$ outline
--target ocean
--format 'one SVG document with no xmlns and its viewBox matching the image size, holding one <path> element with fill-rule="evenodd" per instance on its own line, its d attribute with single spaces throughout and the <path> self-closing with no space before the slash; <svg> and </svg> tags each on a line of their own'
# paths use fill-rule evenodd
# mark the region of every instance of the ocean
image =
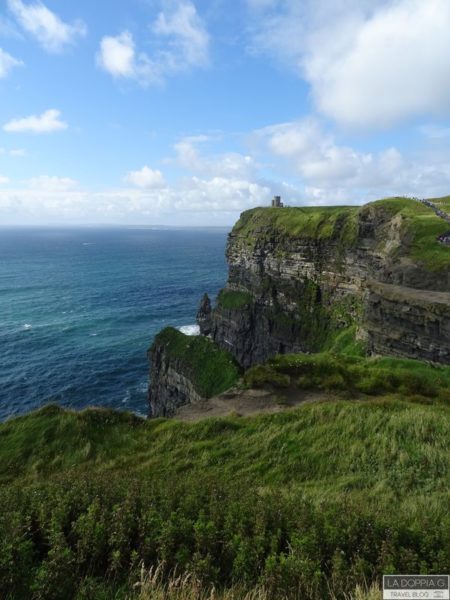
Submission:
<svg viewBox="0 0 450 600">
<path fill-rule="evenodd" d="M 76 409 L 92 406 L 101 406 L 147 414 L 148 363 L 146 353 L 156 333 L 168 324 L 192 333 L 199 300 L 206 291 L 213 299 L 226 280 L 225 248 L 227 231 L 223 229 L 169 229 L 128 228 L 106 229 L 94 228 L 64 229 L 0 229 L 0 421 L 22 414 L 51 402 Z"/>
</svg>

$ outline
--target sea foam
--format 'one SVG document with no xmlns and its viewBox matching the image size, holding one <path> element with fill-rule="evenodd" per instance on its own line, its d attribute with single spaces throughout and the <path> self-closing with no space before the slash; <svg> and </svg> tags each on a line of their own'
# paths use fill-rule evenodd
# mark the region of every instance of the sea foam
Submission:
<svg viewBox="0 0 450 600">
<path fill-rule="evenodd" d="M 198 325 L 194 324 L 190 325 L 187 325 L 179 327 L 178 330 L 182 333 L 189 336 L 195 336 L 200 334 L 200 329 Z"/>
</svg>

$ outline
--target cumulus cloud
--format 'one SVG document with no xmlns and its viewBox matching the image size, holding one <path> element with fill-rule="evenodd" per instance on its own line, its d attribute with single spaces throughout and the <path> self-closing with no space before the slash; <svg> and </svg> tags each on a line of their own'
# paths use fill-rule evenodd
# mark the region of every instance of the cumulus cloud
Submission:
<svg viewBox="0 0 450 600">
<path fill-rule="evenodd" d="M 47 51 L 51 53 L 59 53 L 66 47 L 73 44 L 78 37 L 85 36 L 87 30 L 85 24 L 80 20 L 70 23 L 65 22 L 40 1 L 33 3 L 26 4 L 20 0 L 8 0 L 8 5 L 10 10 L 22 28 L 36 39 L 43 47 Z"/>
<path fill-rule="evenodd" d="M 188 67 L 206 66 L 209 61 L 209 36 L 203 23 L 199 16 L 193 3 L 187 0 L 183 0 L 178 3 L 173 11 L 164 11 L 159 14 L 153 26 L 153 31 L 156 35 L 168 40 L 170 51 L 165 50 L 160 56 L 163 68 L 173 71 L 184 70 Z"/>
<path fill-rule="evenodd" d="M 22 118 L 13 119 L 3 125 L 3 130 L 12 133 L 18 133 L 29 132 L 39 134 L 50 133 L 67 129 L 68 125 L 60 118 L 61 112 L 55 109 L 50 109 L 39 115 L 33 115 Z"/>
<path fill-rule="evenodd" d="M 332 135 L 325 133 L 317 119 L 306 119 L 301 121 L 276 125 L 259 130 L 256 134 L 275 157 L 279 157 L 286 161 L 293 171 L 305 181 L 307 185 L 325 188 L 345 185 L 348 189 L 375 186 L 389 182 L 403 167 L 401 154 L 393 147 L 377 154 L 359 152 L 351 147 L 337 144 Z"/>
<path fill-rule="evenodd" d="M 159 76 L 146 55 L 144 54 L 136 55 L 135 44 L 132 34 L 127 31 L 123 31 L 119 36 L 106 36 L 101 40 L 100 49 L 97 55 L 97 65 L 115 78 L 130 78 L 138 80 L 145 83 L 156 82 Z"/>
<path fill-rule="evenodd" d="M 188 0 L 180 0 L 171 4 L 169 9 L 161 12 L 151 27 L 152 41 L 156 49 L 150 57 L 147 53 L 137 51 L 135 42 L 132 34 L 126 30 L 116 36 L 105 36 L 101 41 L 96 60 L 98 66 L 116 78 L 132 79 L 137 81 L 144 86 L 162 82 L 169 76 L 195 68 L 207 66 L 209 59 L 209 36 L 203 23 L 193 3 Z"/>
<path fill-rule="evenodd" d="M 0 48 L 0 79 L 5 78 L 14 67 L 23 66 L 24 64 L 22 61 L 15 58 L 5 51 Z"/>
<path fill-rule="evenodd" d="M 342 199 L 361 202 L 385 196 L 410 194 L 429 197 L 446 193 L 450 185 L 450 163 L 444 155 L 439 162 L 434 156 L 432 162 L 424 155 L 412 159 L 407 157 L 394 147 L 389 147 L 377 152 L 363 152 L 346 145 L 339 144 L 331 134 L 326 132 L 318 120 L 310 118 L 295 122 L 279 124 L 261 129 L 254 133 L 255 143 L 260 145 L 261 151 L 270 154 L 277 170 L 296 176 L 304 187 L 304 198 L 311 194 L 313 198 L 338 202 Z"/>
<path fill-rule="evenodd" d="M 178 141 L 174 146 L 176 157 L 175 162 L 184 169 L 193 172 L 211 177 L 220 176 L 246 179 L 254 177 L 257 169 L 257 165 L 251 156 L 235 152 L 228 152 L 220 154 L 212 154 L 206 155 L 199 150 L 199 146 L 208 142 L 212 138 L 202 135 L 200 136 L 187 136 Z"/>
<path fill-rule="evenodd" d="M 141 169 L 136 171 L 132 171 L 128 172 L 124 179 L 126 183 L 142 188 L 153 189 L 162 188 L 165 184 L 164 179 L 162 173 L 158 170 L 154 170 L 147 166 L 145 166 Z"/>
<path fill-rule="evenodd" d="M 340 2 L 333 0 L 306 0 L 300 3 L 295 0 L 281 0 L 273 11 L 268 8 L 253 30 L 253 47 L 268 52 L 293 65 L 310 84 L 317 108 L 324 114 L 345 125 L 369 127 L 388 126 L 416 116 L 449 113 L 450 99 L 450 72 L 448 65 L 450 58 L 450 3 L 446 0 L 372 0 Z"/>
</svg>

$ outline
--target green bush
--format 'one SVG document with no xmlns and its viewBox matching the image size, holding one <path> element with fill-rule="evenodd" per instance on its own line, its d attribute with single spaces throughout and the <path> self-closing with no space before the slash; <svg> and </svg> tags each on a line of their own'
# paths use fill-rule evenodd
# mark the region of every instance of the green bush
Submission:
<svg viewBox="0 0 450 600">
<path fill-rule="evenodd" d="M 227 289 L 222 289 L 219 293 L 217 299 L 217 303 L 220 308 L 231 310 L 237 310 L 245 308 L 247 306 L 251 305 L 254 300 L 254 298 L 252 294 L 248 292 L 231 290 Z"/>
</svg>

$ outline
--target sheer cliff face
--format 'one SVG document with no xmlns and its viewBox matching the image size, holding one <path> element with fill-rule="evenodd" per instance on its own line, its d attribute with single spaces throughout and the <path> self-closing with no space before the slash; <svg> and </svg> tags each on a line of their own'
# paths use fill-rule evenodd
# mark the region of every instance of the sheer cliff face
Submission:
<svg viewBox="0 0 450 600">
<path fill-rule="evenodd" d="M 231 352 L 243 368 L 264 361 L 277 353 L 304 351 L 313 352 L 327 348 L 339 332 L 353 325 L 357 336 L 372 353 L 395 355 L 450 363 L 450 294 L 449 249 L 440 246 L 435 237 L 447 227 L 428 208 L 411 201 L 394 199 L 371 204 L 361 208 L 345 207 L 326 209 L 255 209 L 244 213 L 229 236 L 227 251 L 229 274 L 227 285 L 221 292 L 208 324 L 214 341 Z"/>
</svg>

